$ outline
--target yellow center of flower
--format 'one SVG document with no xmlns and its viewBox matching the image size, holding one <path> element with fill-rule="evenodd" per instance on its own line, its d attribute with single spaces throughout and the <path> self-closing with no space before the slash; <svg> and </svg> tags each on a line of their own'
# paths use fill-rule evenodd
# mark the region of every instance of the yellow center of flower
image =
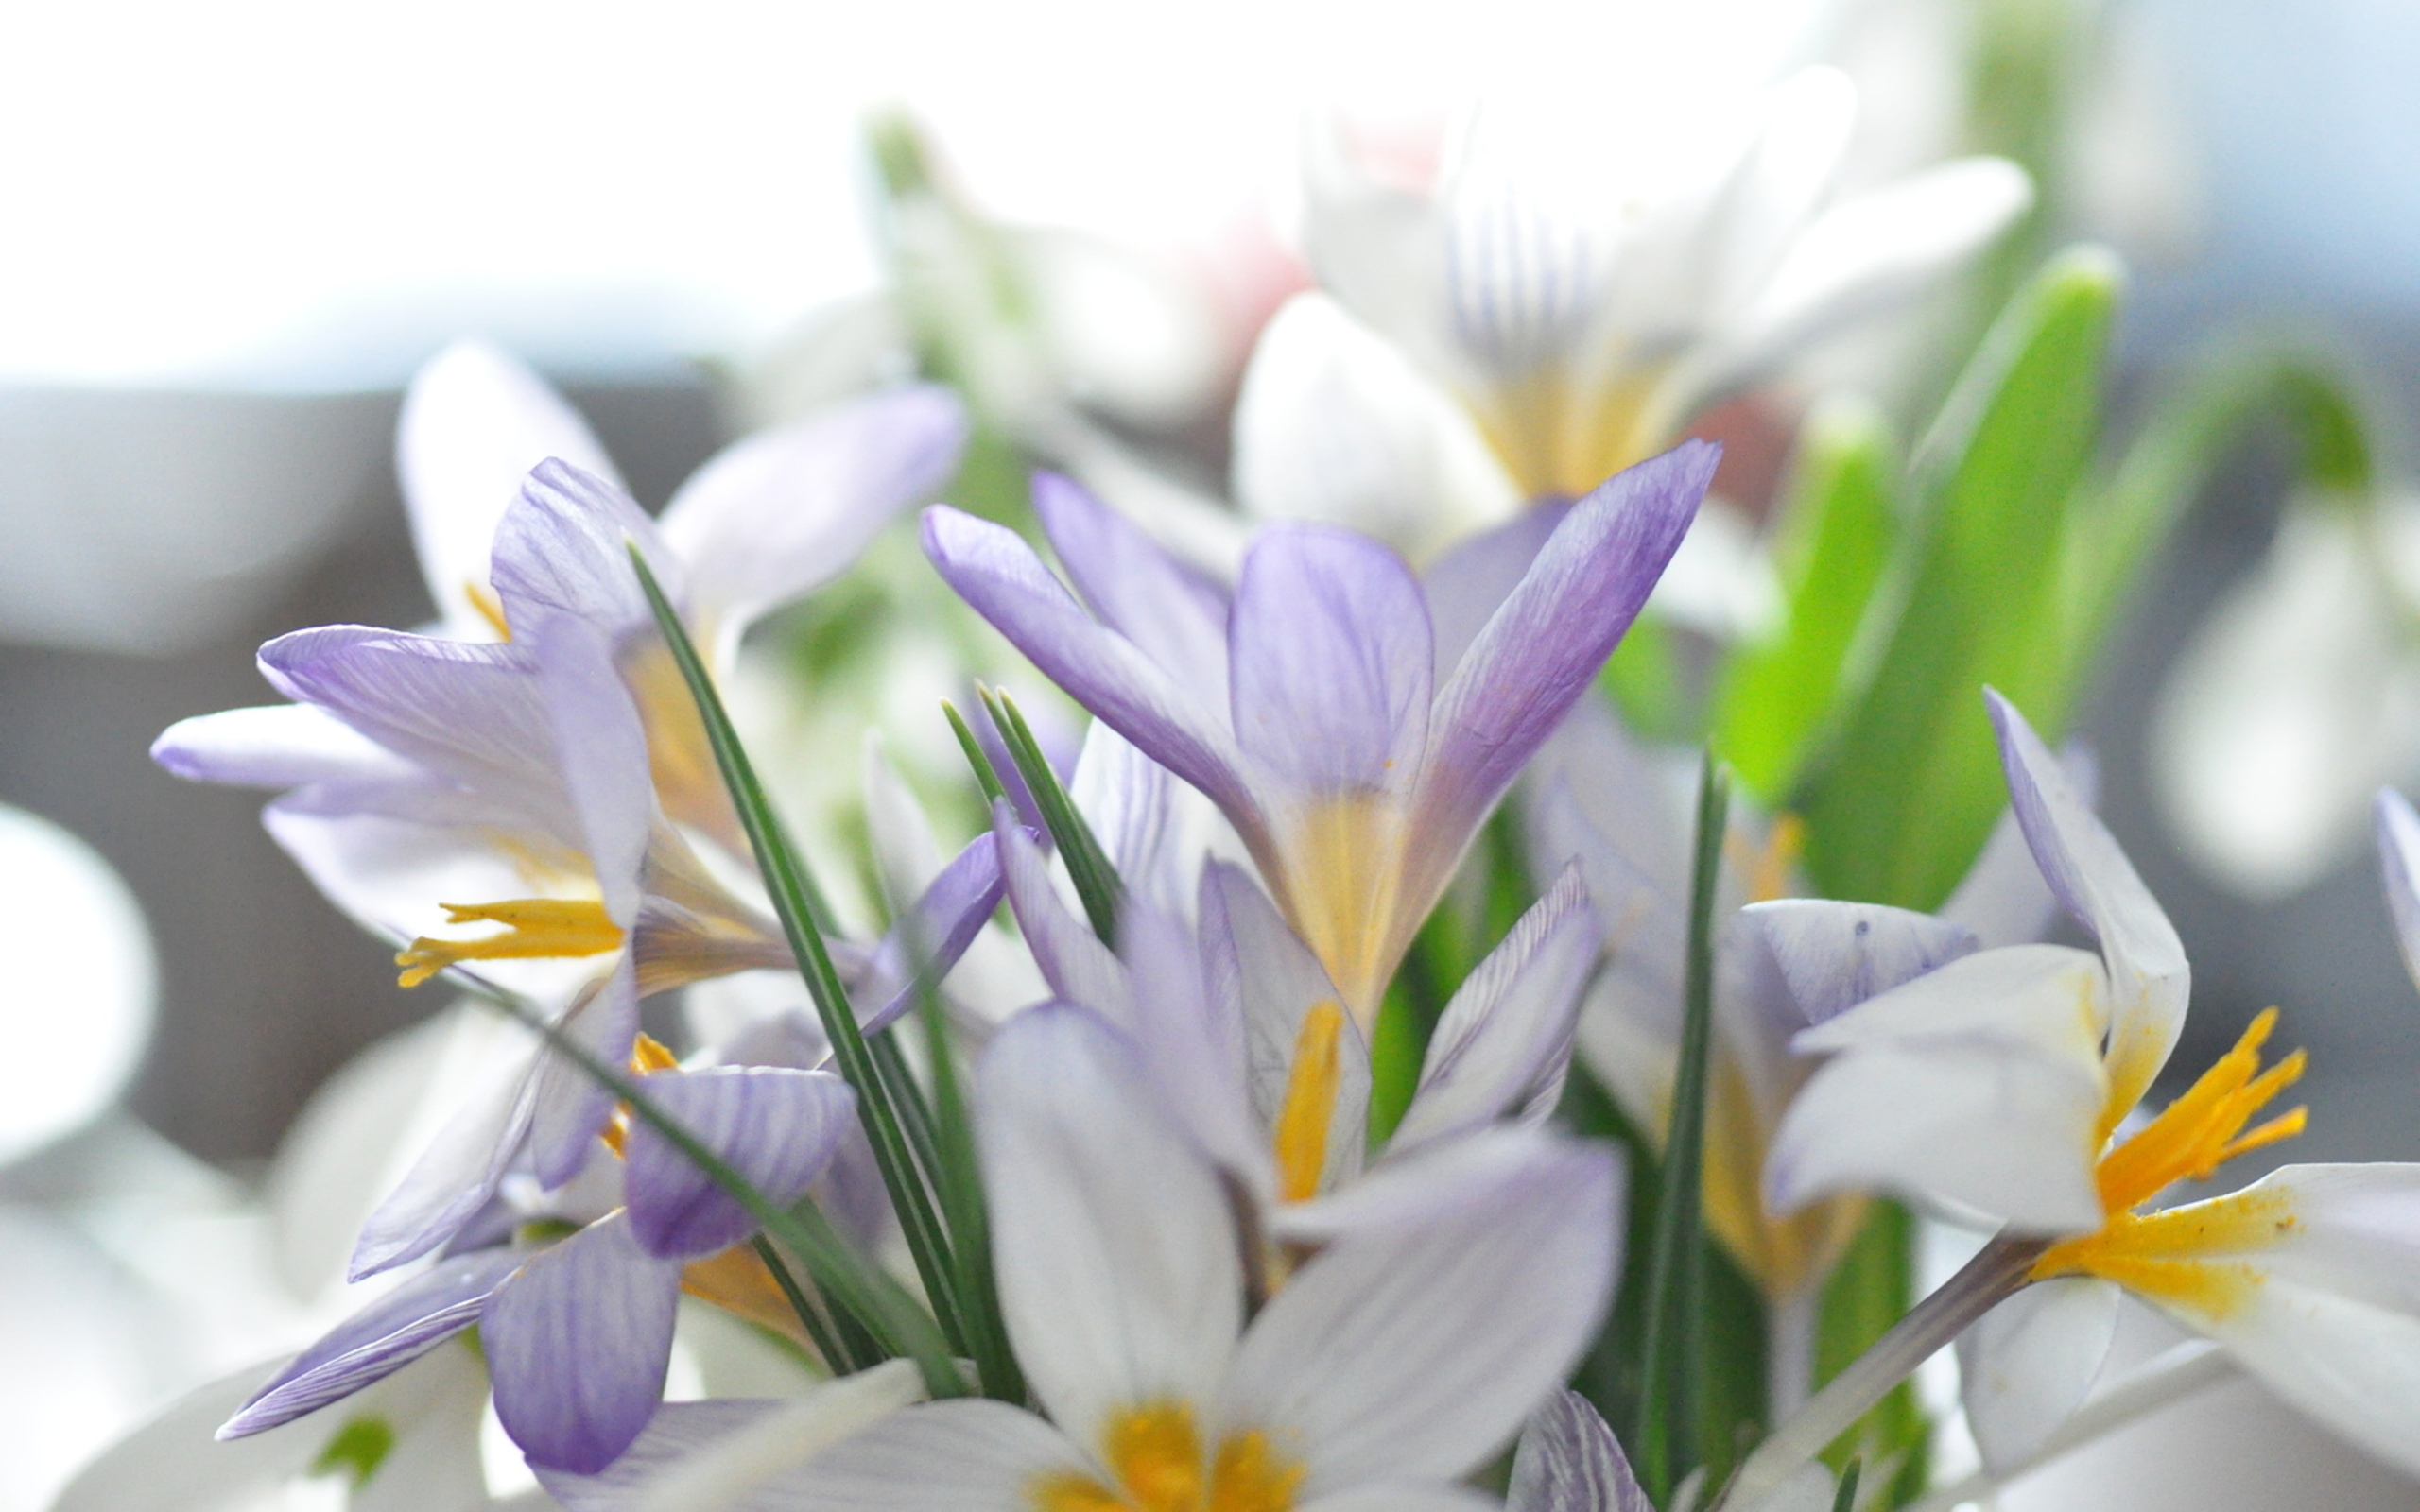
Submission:
<svg viewBox="0 0 2420 1512">
<path fill-rule="evenodd" d="M 2297 1108 L 2247 1129 L 2252 1118 L 2302 1075 L 2308 1057 L 2299 1050 L 2262 1071 L 2259 1053 L 2278 1020 L 2273 1006 L 2258 1015 L 2235 1047 L 2154 1119 L 2105 1154 L 2097 1171 L 2097 1182 L 2106 1220 L 2100 1230 L 2054 1244 L 2032 1266 L 2032 1280 L 2086 1274 L 2118 1282 L 2141 1295 L 2207 1317 L 2225 1317 L 2248 1303 L 2263 1274 L 2250 1263 L 2208 1258 L 2255 1250 L 2293 1228 L 2296 1220 L 2286 1193 L 2247 1192 L 2147 1214 L 2132 1211 L 2181 1179 L 2207 1180 L 2225 1160 L 2299 1134 L 2307 1125 L 2307 1108 Z"/>
<path fill-rule="evenodd" d="M 1285 1093 L 1272 1135 L 1280 1201 L 1301 1202 L 1316 1194 L 1324 1167 L 1340 1078 L 1340 1044 L 1343 1024 L 1343 1007 L 1332 999 L 1316 1004 L 1303 1016 Z"/>
<path fill-rule="evenodd" d="M 1082 1473 L 1061 1471 L 1041 1477 L 1031 1486 L 1029 1499 L 1035 1512 L 1291 1512 L 1305 1467 L 1278 1452 L 1264 1433 L 1251 1430 L 1228 1435 L 1206 1456 L 1188 1403 L 1154 1401 L 1114 1416 L 1102 1434 L 1103 1461 L 1112 1472 L 1114 1486 Z"/>
<path fill-rule="evenodd" d="M 420 936 L 394 957 L 401 987 L 414 988 L 455 964 L 467 960 L 575 957 L 607 953 L 621 947 L 625 934 L 610 918 L 599 901 L 581 899 L 524 899 L 479 904 L 443 904 L 451 923 L 493 922 L 505 926 L 503 932 L 463 941 Z"/>
<path fill-rule="evenodd" d="M 1640 366 L 1601 386 L 1574 378 L 1557 360 L 1474 405 L 1481 429 L 1526 498 L 1576 497 L 1593 489 L 1614 473 L 1655 452 L 1670 421 L 1657 392 L 1668 368 L 1664 362 Z"/>
<path fill-rule="evenodd" d="M 499 641 L 510 642 L 512 638 L 500 597 L 488 583 L 469 579 L 464 584 L 464 594 L 471 607 L 495 631 Z"/>
<path fill-rule="evenodd" d="M 1386 794 L 1356 791 L 1335 797 L 1301 815 L 1288 836 L 1287 866 L 1279 869 L 1280 899 L 1297 931 L 1319 957 L 1358 1022 L 1367 1029 L 1404 943 L 1394 937 L 1402 860 L 1401 822 Z"/>
</svg>

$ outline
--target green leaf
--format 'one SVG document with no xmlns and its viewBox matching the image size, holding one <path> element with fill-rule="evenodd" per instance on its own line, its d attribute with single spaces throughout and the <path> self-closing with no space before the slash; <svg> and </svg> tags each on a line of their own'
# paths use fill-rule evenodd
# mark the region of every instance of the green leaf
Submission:
<svg viewBox="0 0 2420 1512">
<path fill-rule="evenodd" d="M 1816 410 L 1802 430 L 1790 486 L 1783 504 L 1777 553 L 1786 594 L 1785 620 L 1772 636 L 1734 653 L 1716 698 L 1714 742 L 1747 789 L 1770 806 L 1784 801 L 1808 746 L 1832 713 L 1853 644 L 1898 536 L 1900 463 L 1887 423 L 1877 410 L 1863 404 L 1837 404 Z"/>
<path fill-rule="evenodd" d="M 1092 927 L 1101 941 L 1115 949 L 1117 913 L 1125 887 L 1102 847 L 1064 789 L 1013 700 L 998 689 L 978 691 L 1061 854 Z"/>
<path fill-rule="evenodd" d="M 368 1413 L 347 1418 L 309 1466 L 314 1476 L 344 1475 L 353 1490 L 359 1490 L 377 1473 L 395 1445 L 397 1435 L 391 1422 L 382 1415 Z"/>
<path fill-rule="evenodd" d="M 1833 1512 L 1854 1512 L 1861 1471 L 1862 1460 L 1853 1457 L 1841 1472 L 1833 1501 Z"/>
<path fill-rule="evenodd" d="M 1620 712 L 1626 727 L 1644 738 L 1666 742 L 1685 742 L 1693 738 L 1696 713 L 1673 632 L 1664 619 L 1651 609 L 1633 623 L 1599 673 L 1599 685 Z"/>
<path fill-rule="evenodd" d="M 1705 758 L 1698 805 L 1681 1034 L 1648 1282 L 1641 1370 L 1642 1397 L 1635 1443 L 1642 1485 L 1655 1503 L 1665 1503 L 1695 1448 L 1704 1347 L 1705 1244 L 1702 1219 L 1705 1110 L 1711 1064 L 1715 908 L 1729 799 L 1729 775 L 1709 751 Z"/>
<path fill-rule="evenodd" d="M 1902 577 L 1897 609 L 1869 679 L 1807 792 L 1808 862 L 1824 893 L 1929 909 L 1945 898 L 1987 836 L 2004 799 L 1980 688 L 1992 680 L 2026 708 L 2025 682 L 2040 676 L 2029 630 L 2058 584 L 2066 501 L 2088 463 L 2096 438 L 2103 360 L 2120 279 L 2114 258 L 2087 247 L 2055 259 L 2005 311 L 1957 387 L 1917 459 L 1922 513 Z"/>
<path fill-rule="evenodd" d="M 690 636 L 634 542 L 631 558 L 661 631 L 694 699 L 734 805 L 750 840 L 768 893 L 833 1050 L 835 1064 L 856 1094 L 857 1110 L 925 1289 L 952 1350 L 967 1353 L 966 1335 L 953 1289 L 947 1238 L 935 1213 L 907 1132 L 823 942 L 829 919 L 797 851 L 786 836 Z"/>
<path fill-rule="evenodd" d="M 975 776 L 987 809 L 1006 799 L 1006 790 L 989 757 L 971 729 L 954 704 L 943 699 L 942 708 L 957 741 Z"/>
</svg>

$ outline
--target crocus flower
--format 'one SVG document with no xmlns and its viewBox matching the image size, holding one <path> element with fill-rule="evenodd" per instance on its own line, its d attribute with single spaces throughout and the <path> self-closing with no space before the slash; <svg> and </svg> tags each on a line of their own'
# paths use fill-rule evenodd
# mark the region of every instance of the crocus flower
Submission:
<svg viewBox="0 0 2420 1512">
<path fill-rule="evenodd" d="M 962 1399 L 902 1409 L 809 1462 L 778 1503 L 797 1509 L 964 1506 L 1073 1508 L 1477 1508 L 1488 1503 L 1454 1484 L 1502 1447 L 1583 1349 L 1611 1286 L 1615 1172 L 1608 1153 L 1532 1132 L 1528 1155 L 1495 1186 L 1426 1225 L 1357 1234 L 1327 1246 L 1247 1323 L 1244 1253 L 1219 1175 L 1164 1112 L 1122 1037 L 1084 1009 L 1051 1004 L 1021 1015 L 1003 1029 L 982 1064 L 978 1117 L 1004 1317 L 1044 1418 L 1000 1402 Z"/>
<path fill-rule="evenodd" d="M 2129 1123 L 2175 1042 L 2187 1005 L 2188 967 L 2173 929 L 2118 846 L 2076 796 L 2022 716 L 1996 695 L 1990 699 L 2015 811 L 2046 881 L 2098 950 L 2036 945 L 1976 952 L 1848 1007 L 1799 1035 L 1802 1051 L 1831 1054 L 1786 1116 L 1767 1175 L 1769 1200 L 1781 1211 L 1831 1190 L 1865 1186 L 1947 1197 L 2006 1220 L 2003 1245 L 2024 1244 L 2018 1291 L 1964 1341 L 1967 1410 L 1988 1465 L 2022 1459 L 2082 1401 L 2107 1349 L 2121 1290 L 2212 1341 L 2290 1403 L 2394 1465 L 2420 1469 L 2420 1297 L 2408 1280 L 2420 1258 L 2420 1165 L 2290 1165 L 2231 1194 L 2161 1209 L 2152 1204 L 2177 1182 L 2207 1179 L 2225 1160 L 2299 1133 L 2304 1110 L 2261 1116 L 2304 1068 L 2300 1052 L 2263 1069 L 2260 1055 L 2277 1016 L 2264 1011 L 2230 1051 L 2154 1117 Z M 1807 981 L 1821 977 L 1819 952 L 1797 962 Z"/>
<path fill-rule="evenodd" d="M 1816 67 L 1788 78 L 1727 120 L 1634 120 L 1608 144 L 1601 123 L 1585 132 L 1504 112 L 1480 113 L 1461 135 L 1432 194 L 1395 187 L 1363 166 L 1334 129 L 1314 133 L 1306 162 L 1304 243 L 1324 297 L 1390 342 L 1465 410 L 1520 499 L 1572 497 L 1668 445 L 1703 403 L 1794 354 L 1812 338 L 1935 282 L 2024 210 L 2031 194 L 2024 172 L 2001 159 L 1964 159 L 1834 203 L 1830 196 L 1856 109 L 1855 88 L 1840 73 Z M 1450 426 L 1418 442 L 1423 400 L 1333 315 L 1277 319 L 1249 375 L 1238 417 L 1239 448 L 1262 427 L 1299 438 L 1288 453 L 1332 451 L 1323 432 L 1360 441 L 1392 434 L 1431 449 L 1441 463 L 1467 455 L 1464 438 Z M 1501 487 L 1456 459 L 1452 474 L 1419 486 L 1461 508 L 1484 512 L 1499 501 Z M 1279 472 L 1266 490 L 1245 470 L 1243 499 L 1292 513 L 1316 503 Z M 1314 513 L 1341 521 L 1369 495 L 1345 488 Z M 1322 402 L 1316 413 L 1260 404 L 1254 389 Z"/>
<path fill-rule="evenodd" d="M 1694 441 L 1610 480 L 1564 516 L 1528 569 L 1448 667 L 1437 653 L 1453 632 L 1433 622 L 1431 600 L 1400 557 L 1367 538 L 1325 527 L 1275 526 L 1255 539 L 1232 595 L 1180 566 L 1070 484 L 1045 477 L 1035 487 L 1043 525 L 1090 607 L 1089 614 L 1014 533 L 942 507 L 925 514 L 925 548 L 950 584 L 1058 684 L 1132 744 L 1208 797 L 1235 829 L 1293 930 L 1313 948 L 1349 1012 L 1367 1029 L 1388 980 L 1488 813 L 1620 639 L 1679 541 L 1709 480 L 1718 450 Z"/>
<path fill-rule="evenodd" d="M 1652 1503 L 1636 1478 L 1616 1435 L 1593 1405 L 1574 1391 L 1562 1390 L 1532 1413 L 1516 1446 L 1506 1501 L 1506 1512 L 1652 1512 Z M 1823 1512 L 1833 1505 L 1835 1493 L 1829 1473 L 1820 1465 L 1812 1465 L 1767 1496 L 1749 1503 L 1730 1503 L 1736 1512 Z M 1689 1504 L 1685 1491 L 1678 1500 Z"/>
<path fill-rule="evenodd" d="M 219 1431 L 221 1438 L 250 1437 L 351 1397 L 477 1323 L 500 1419 L 534 1463 L 592 1473 L 617 1457 L 647 1423 L 660 1400 L 670 1353 L 675 1307 L 684 1285 L 709 1296 L 729 1288 L 728 1269 L 754 1266 L 754 1257 L 734 1251 L 755 1232 L 746 1211 L 648 1123 L 635 1120 L 614 1130 L 627 1161 L 605 1162 L 623 1199 L 562 1241 L 533 1252 L 510 1244 L 452 1254 L 373 1302 L 305 1350 L 251 1396 Z M 774 1203 L 790 1204 L 821 1174 L 853 1117 L 854 1098 L 846 1084 L 829 1074 L 768 1067 L 678 1069 L 662 1057 L 640 1081 L 650 1102 L 680 1123 Z"/>
</svg>

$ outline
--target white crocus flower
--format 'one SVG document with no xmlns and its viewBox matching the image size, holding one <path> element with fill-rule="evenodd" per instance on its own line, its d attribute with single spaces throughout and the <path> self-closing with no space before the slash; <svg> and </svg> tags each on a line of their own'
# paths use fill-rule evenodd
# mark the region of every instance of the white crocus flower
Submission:
<svg viewBox="0 0 2420 1512">
<path fill-rule="evenodd" d="M 1962 1346 L 1966 1408 L 1987 1468 L 2028 1460 L 2082 1403 L 2107 1352 L 2122 1291 L 2220 1346 L 2281 1398 L 2385 1461 L 2420 1474 L 2420 1164 L 2290 1166 L 2228 1195 L 2161 1209 L 2153 1204 L 2177 1182 L 2208 1179 L 2223 1161 L 2299 1133 L 2304 1110 L 2263 1118 L 2264 1109 L 2302 1074 L 2303 1055 L 2260 1066 L 2276 1010 L 2264 1011 L 2227 1054 L 2154 1117 L 2133 1119 L 2183 1027 L 2189 971 L 2175 932 L 2112 837 L 2074 795 L 2022 716 L 1993 696 L 2013 802 L 2046 881 L 2099 950 L 2025 945 L 1973 954 L 1844 1010 L 1797 1037 L 1801 1051 L 1830 1054 L 1786 1116 L 1767 1175 L 1768 1200 L 1780 1211 L 1847 1186 L 1948 1198 L 2004 1219 L 2007 1227 L 1979 1259 L 1774 1436 L 1741 1473 L 1751 1490 L 1826 1443 L 1857 1400 L 1979 1319 Z M 1810 979 L 1823 970 L 1811 956 L 1795 964 Z"/>
<path fill-rule="evenodd" d="M 1502 1448 L 1587 1346 L 1613 1278 L 1615 1169 L 1609 1153 L 1533 1133 L 1531 1154 L 1493 1189 L 1416 1227 L 1366 1230 L 1325 1247 L 1247 1321 L 1243 1240 L 1219 1173 L 1164 1113 L 1121 1036 L 1083 1009 L 1051 1004 L 1021 1015 L 1003 1029 L 982 1066 L 978 1117 L 1004 1317 L 1044 1418 L 997 1401 L 959 1400 L 906 1408 L 811 1462 L 771 1504 L 796 1509 L 977 1507 L 1005 1512 L 1363 1512 L 1486 1507 L 1487 1500 L 1455 1484 Z"/>
<path fill-rule="evenodd" d="M 1440 473 L 1418 490 L 1444 518 L 1500 510 L 1506 498 L 1572 497 L 1668 445 L 1704 403 L 1772 369 L 1829 330 L 1924 286 L 1981 246 L 2031 202 L 2024 172 L 2001 159 L 1963 159 L 1833 203 L 1830 196 L 1856 109 L 1855 88 L 1835 70 L 1801 71 L 1741 109 L 1728 99 L 1584 128 L 1489 112 L 1461 132 L 1431 195 L 1396 188 L 1363 166 L 1334 129 L 1315 134 L 1308 156 L 1303 236 L 1308 260 L 1333 307 L 1281 316 L 1255 357 L 1237 419 L 1238 488 L 1246 508 L 1385 524 L 1363 514 L 1374 481 L 1426 455 Z M 1420 393 L 1368 351 L 1371 331 L 1393 344 L 1442 395 Z M 1314 438 L 1332 450 L 1341 437 L 1374 448 L 1394 442 L 1392 461 L 1303 455 Z M 1262 395 L 1299 396 L 1335 422 L 1309 424 Z M 1498 477 L 1462 460 L 1472 428 L 1495 455 Z M 1464 424 L 1423 423 L 1443 396 L 1468 415 Z"/>
<path fill-rule="evenodd" d="M 2245 899 L 2273 900 L 2299 891 L 2358 852 L 2370 794 L 2381 783 L 2407 781 L 2420 766 L 2420 499 L 2405 495 L 2362 513 L 2340 499 L 2305 499 L 2290 508 L 2267 558 L 2220 601 L 2170 672 L 2151 725 L 2152 790 L 2184 850 L 2205 872 Z"/>
</svg>

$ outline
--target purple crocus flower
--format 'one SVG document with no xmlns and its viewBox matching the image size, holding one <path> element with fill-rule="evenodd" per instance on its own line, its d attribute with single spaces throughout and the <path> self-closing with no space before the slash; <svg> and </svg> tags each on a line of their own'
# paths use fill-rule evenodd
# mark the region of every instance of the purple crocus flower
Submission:
<svg viewBox="0 0 2420 1512">
<path fill-rule="evenodd" d="M 1254 539 L 1233 595 L 1178 564 L 1070 482 L 1043 475 L 1034 491 L 1044 528 L 1084 599 L 1080 604 L 1014 533 L 944 507 L 925 512 L 926 552 L 958 593 L 1091 713 L 1212 799 L 1235 827 L 1292 928 L 1312 947 L 1355 1018 L 1367 1026 L 1394 968 L 1495 802 L 1618 643 L 1683 536 L 1710 480 L 1720 449 L 1695 440 L 1620 473 L 1572 506 L 1442 679 L 1438 646 L 1461 608 L 1435 606 L 1403 559 L 1374 540 L 1327 527 L 1274 526 Z"/>
<path fill-rule="evenodd" d="M 532 1252 L 507 1245 L 451 1256 L 376 1300 L 306 1349 L 260 1389 L 218 1432 L 221 1438 L 239 1438 L 277 1426 L 358 1392 L 475 1323 L 480 1327 L 499 1418 L 533 1463 L 590 1474 L 614 1461 L 644 1429 L 661 1400 L 684 1268 L 747 1241 L 756 1228 L 744 1210 L 649 1125 L 635 1121 L 628 1133 L 622 1203 L 556 1245 Z M 826 1167 L 854 1118 L 854 1094 L 830 1074 L 765 1067 L 716 1067 L 698 1071 L 666 1070 L 644 1077 L 646 1094 L 775 1203 L 793 1203 Z"/>
</svg>

